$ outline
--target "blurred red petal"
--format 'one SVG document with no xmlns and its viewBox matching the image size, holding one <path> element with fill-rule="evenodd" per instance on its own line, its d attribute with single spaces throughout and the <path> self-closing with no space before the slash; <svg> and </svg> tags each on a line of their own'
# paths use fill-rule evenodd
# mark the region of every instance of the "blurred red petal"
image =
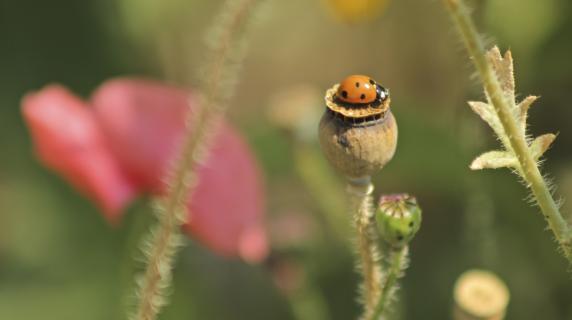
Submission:
<svg viewBox="0 0 572 320">
<path fill-rule="evenodd" d="M 261 260 L 266 254 L 267 249 L 266 238 L 262 224 L 264 205 L 263 201 L 264 197 L 260 173 L 255 160 L 248 146 L 230 126 L 223 122 L 214 138 L 210 155 L 198 171 L 199 182 L 189 203 L 191 218 L 187 229 L 199 240 L 218 253 L 229 256 L 240 256 L 249 261 Z M 116 79 L 105 83 L 94 95 L 92 100 L 99 120 L 104 131 L 109 138 L 109 142 L 119 161 L 132 178 L 150 191 L 155 193 L 164 191 L 164 177 L 181 143 L 185 128 L 185 120 L 192 104 L 189 94 L 179 89 L 148 80 L 132 79 Z"/>
<path fill-rule="evenodd" d="M 127 205 L 134 196 L 135 190 L 116 162 L 107 146 L 91 111 L 86 104 L 63 87 L 56 85 L 51 85 L 38 92 L 26 95 L 22 103 L 23 114 L 31 133 L 38 156 L 45 165 L 57 172 L 88 197 L 93 199 L 111 221 L 116 221 L 123 208 Z"/>
<path fill-rule="evenodd" d="M 169 161 L 180 143 L 184 134 L 186 113 L 188 109 L 190 95 L 181 90 L 147 80 L 133 79 L 117 79 L 105 82 L 93 95 L 92 100 L 96 115 L 104 132 L 109 139 L 111 148 L 122 166 L 132 179 L 148 191 L 159 192 L 164 189 L 164 177 L 170 165 Z"/>
<path fill-rule="evenodd" d="M 254 158 L 250 152 L 245 142 L 227 125 L 222 125 L 217 135 L 214 139 L 210 155 L 205 164 L 199 168 L 199 182 L 193 198 L 189 200 L 190 212 L 189 230 L 198 238 L 209 244 L 218 251 L 227 255 L 241 255 L 246 261 L 260 260 L 265 257 L 267 249 L 266 236 L 261 226 L 262 215 L 264 207 L 263 192 L 260 174 Z"/>
</svg>

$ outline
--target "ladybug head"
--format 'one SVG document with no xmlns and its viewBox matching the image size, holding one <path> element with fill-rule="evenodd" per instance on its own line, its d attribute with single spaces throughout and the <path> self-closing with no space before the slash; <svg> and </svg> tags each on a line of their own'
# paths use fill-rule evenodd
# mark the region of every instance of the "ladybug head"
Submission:
<svg viewBox="0 0 572 320">
<path fill-rule="evenodd" d="M 387 89 L 380 85 L 376 83 L 375 85 L 376 87 L 376 100 L 380 102 L 382 102 L 389 98 L 389 92 Z"/>
</svg>

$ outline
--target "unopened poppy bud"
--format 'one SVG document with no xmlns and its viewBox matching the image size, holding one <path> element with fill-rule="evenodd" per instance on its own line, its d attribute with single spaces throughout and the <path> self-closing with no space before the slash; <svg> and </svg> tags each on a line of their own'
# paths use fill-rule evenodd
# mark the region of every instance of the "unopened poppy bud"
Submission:
<svg viewBox="0 0 572 320">
<path fill-rule="evenodd" d="M 376 215 L 376 220 L 381 237 L 389 244 L 394 247 L 402 247 L 408 244 L 413 238 L 419 229 L 421 224 L 422 217 L 420 208 L 417 203 L 416 198 L 407 194 L 383 195 L 380 200 Z"/>
<path fill-rule="evenodd" d="M 389 107 L 390 99 L 388 90 L 369 77 L 365 76 L 354 75 L 346 78 L 341 83 L 334 86 L 326 92 L 325 101 L 327 107 L 322 117 L 319 128 L 319 137 L 321 145 L 326 157 L 334 168 L 350 179 L 360 179 L 369 177 L 376 172 L 382 169 L 393 157 L 397 143 L 397 125 Z"/>
</svg>

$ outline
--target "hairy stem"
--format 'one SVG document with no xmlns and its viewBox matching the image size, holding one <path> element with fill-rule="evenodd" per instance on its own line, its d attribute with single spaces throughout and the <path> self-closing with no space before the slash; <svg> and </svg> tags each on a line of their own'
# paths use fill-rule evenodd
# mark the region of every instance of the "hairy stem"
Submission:
<svg viewBox="0 0 572 320">
<path fill-rule="evenodd" d="M 353 214 L 354 223 L 357 233 L 357 250 L 360 260 L 358 267 L 362 274 L 363 278 L 363 282 L 361 286 L 361 291 L 364 307 L 363 319 L 369 319 L 374 309 L 375 304 L 380 294 L 381 270 L 379 265 L 380 255 L 377 243 L 378 243 L 377 229 L 375 228 L 372 193 L 374 188 L 369 179 L 361 181 L 350 181 L 347 188 L 351 205 L 350 209 Z"/>
<path fill-rule="evenodd" d="M 525 136 L 519 129 L 516 121 L 511 112 L 511 103 L 507 101 L 502 93 L 501 86 L 491 66 L 487 60 L 485 50 L 471 18 L 461 0 L 444 0 L 445 5 L 452 15 L 454 22 L 470 55 L 485 89 L 507 135 L 510 146 L 514 152 L 522 169 L 522 175 L 547 221 L 565 257 L 572 263 L 572 249 L 570 244 L 572 235 L 568 224 L 561 214 L 557 205 L 528 147 Z"/>
<path fill-rule="evenodd" d="M 397 288 L 397 281 L 402 275 L 408 263 L 408 247 L 407 245 L 401 248 L 392 248 L 390 249 L 387 257 L 388 267 L 385 278 L 383 282 L 382 290 L 370 320 L 378 320 L 387 310 L 387 308 L 394 296 Z"/>
<path fill-rule="evenodd" d="M 210 60 L 205 71 L 205 81 L 202 86 L 204 95 L 200 107 L 190 115 L 189 123 L 179 158 L 175 165 L 168 181 L 168 192 L 160 202 L 158 213 L 159 221 L 146 244 L 146 269 L 140 282 L 137 294 L 138 300 L 134 320 L 154 320 L 165 303 L 165 290 L 170 286 L 173 266 L 177 251 L 182 242 L 180 227 L 187 222 L 186 207 L 196 181 L 195 169 L 198 163 L 206 156 L 211 136 L 216 133 L 217 120 L 223 116 L 232 91 L 233 82 L 227 83 L 227 79 L 235 79 L 243 55 L 234 51 L 241 51 L 236 40 L 237 33 L 244 27 L 257 0 L 229 1 L 225 5 L 221 17 L 215 20 L 214 30 L 217 34 L 207 54 Z"/>
</svg>

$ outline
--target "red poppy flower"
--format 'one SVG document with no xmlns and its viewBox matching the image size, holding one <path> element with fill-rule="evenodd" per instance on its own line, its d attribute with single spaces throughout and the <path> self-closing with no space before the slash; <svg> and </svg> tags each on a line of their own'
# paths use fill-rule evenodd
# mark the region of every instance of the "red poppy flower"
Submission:
<svg viewBox="0 0 572 320">
<path fill-rule="evenodd" d="M 43 164 L 55 171 L 98 205 L 110 222 L 117 222 L 125 208 L 135 196 L 144 192 L 156 195 L 162 194 L 166 191 L 165 175 L 178 151 L 185 131 L 185 120 L 193 105 L 192 96 L 183 90 L 148 80 L 132 79 L 117 79 L 104 83 L 95 93 L 90 102 L 83 101 L 61 86 L 53 85 L 26 96 L 23 101 L 23 114 L 31 132 L 36 151 Z M 258 261 L 266 256 L 267 242 L 263 221 L 264 197 L 260 171 L 247 144 L 231 126 L 223 122 L 215 136 L 208 157 L 197 171 L 199 181 L 188 204 L 189 223 L 184 229 L 216 252 L 228 256 L 239 256 L 248 261 Z"/>
</svg>

